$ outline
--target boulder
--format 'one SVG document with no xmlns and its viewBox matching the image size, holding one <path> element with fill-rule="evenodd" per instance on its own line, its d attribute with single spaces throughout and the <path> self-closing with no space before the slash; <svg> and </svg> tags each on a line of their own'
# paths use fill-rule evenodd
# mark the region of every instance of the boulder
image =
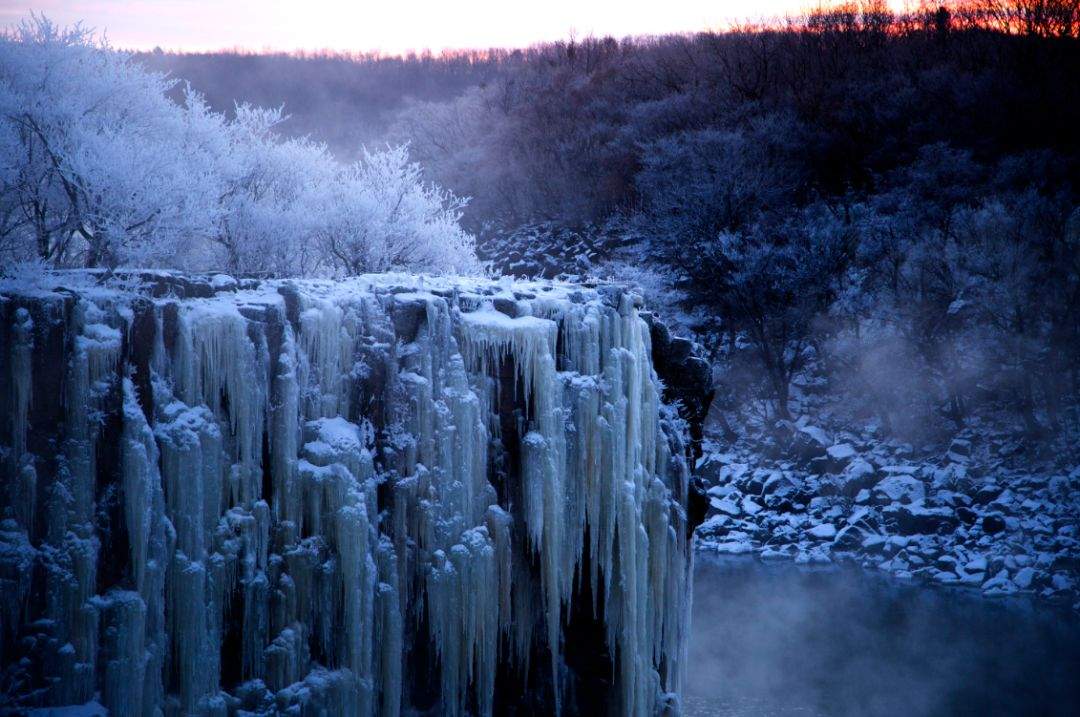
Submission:
<svg viewBox="0 0 1080 717">
<path fill-rule="evenodd" d="M 755 515 L 762 511 L 764 507 L 749 496 L 744 496 L 741 502 L 741 507 L 744 512 L 749 515 Z"/>
<path fill-rule="evenodd" d="M 1055 476 L 1049 479 L 1048 487 L 1051 494 L 1056 497 L 1061 498 L 1067 497 L 1070 491 L 1069 480 L 1064 476 Z"/>
<path fill-rule="evenodd" d="M 822 429 L 815 426 L 806 425 L 797 428 L 797 432 L 806 436 L 815 443 L 823 447 L 828 446 L 831 442 L 826 432 Z"/>
<path fill-rule="evenodd" d="M 856 497 L 862 489 L 871 489 L 877 482 L 877 473 L 872 464 L 861 458 L 855 458 L 847 464 L 837 480 L 839 493 L 846 497 Z"/>
<path fill-rule="evenodd" d="M 982 585 L 985 580 L 985 573 L 981 572 L 975 572 L 971 573 L 967 572 L 962 572 L 960 575 L 960 583 L 966 586 L 973 587 L 978 587 Z"/>
<path fill-rule="evenodd" d="M 973 510 L 964 506 L 960 506 L 955 509 L 957 517 L 959 518 L 962 523 L 969 526 L 974 524 L 978 518 L 978 514 Z"/>
<path fill-rule="evenodd" d="M 878 554 L 882 553 L 887 543 L 887 537 L 877 534 L 871 534 L 864 537 L 861 546 L 862 551 L 869 554 Z"/>
<path fill-rule="evenodd" d="M 768 495 L 765 500 L 765 504 L 768 509 L 776 513 L 789 513 L 795 510 L 795 505 L 792 500 L 781 495 Z"/>
<path fill-rule="evenodd" d="M 754 547 L 752 543 L 746 540 L 724 540 L 714 543 L 708 544 L 708 547 L 717 552 L 723 554 L 736 555 L 749 553 L 753 551 Z"/>
<path fill-rule="evenodd" d="M 833 540 L 832 547 L 834 551 L 845 552 L 855 552 L 861 549 L 867 536 L 861 527 L 854 525 L 849 525 L 840 529 Z"/>
<path fill-rule="evenodd" d="M 954 438 L 950 444 L 947 454 L 948 458 L 955 462 L 963 462 L 969 460 L 972 454 L 971 441 L 966 439 Z"/>
<path fill-rule="evenodd" d="M 981 485 L 977 488 L 972 496 L 973 501 L 977 504 L 982 505 L 986 505 L 993 501 L 1001 495 L 1003 488 L 994 482 L 989 482 Z"/>
<path fill-rule="evenodd" d="M 933 470 L 932 485 L 936 488 L 940 489 L 959 490 L 967 490 L 970 486 L 970 482 L 968 478 L 968 467 L 960 463 L 949 463 L 943 467 Z"/>
<path fill-rule="evenodd" d="M 875 504 L 882 505 L 893 503 L 909 504 L 925 500 L 926 494 L 925 485 L 919 480 L 909 475 L 893 475 L 883 479 L 874 485 L 871 494 L 872 500 Z"/>
<path fill-rule="evenodd" d="M 955 573 L 959 573 L 959 561 L 954 556 L 945 554 L 937 557 L 933 564 L 940 570 Z"/>
<path fill-rule="evenodd" d="M 799 486 L 789 477 L 778 471 L 775 472 L 764 482 L 761 493 L 766 496 L 780 496 L 785 497 L 794 495 L 799 490 Z"/>
<path fill-rule="evenodd" d="M 1031 567 L 1024 567 L 1017 571 L 1015 575 L 1012 578 L 1013 583 L 1020 589 L 1025 590 L 1031 588 L 1036 576 L 1036 570 Z"/>
<path fill-rule="evenodd" d="M 1005 489 L 993 500 L 988 505 L 988 507 L 997 511 L 1010 515 L 1014 514 L 1016 505 L 1016 496 L 1011 490 Z"/>
<path fill-rule="evenodd" d="M 835 461 L 843 462 L 845 465 L 856 457 L 857 453 L 854 447 L 849 443 L 840 443 L 829 447 L 826 451 L 827 455 Z"/>
<path fill-rule="evenodd" d="M 739 486 L 744 493 L 752 495 L 761 495 L 766 480 L 773 475 L 771 471 L 759 468 L 754 470 L 743 476 Z"/>
<path fill-rule="evenodd" d="M 827 447 L 832 444 L 824 430 L 813 426 L 801 426 L 796 429 L 789 445 L 787 453 L 804 465 L 810 465 L 813 460 L 819 458 L 825 458 Z"/>
<path fill-rule="evenodd" d="M 852 460 L 856 458 L 858 454 L 855 448 L 849 443 L 839 443 L 826 448 L 826 455 L 824 459 L 826 463 L 825 467 L 827 472 L 832 473 L 838 473 L 844 470 Z"/>
<path fill-rule="evenodd" d="M 807 467 L 810 473 L 821 476 L 835 471 L 833 461 L 826 455 L 821 455 L 810 459 Z"/>
<path fill-rule="evenodd" d="M 930 569 L 929 571 L 934 581 L 946 585 L 952 585 L 959 582 L 959 577 L 953 572 L 944 570 Z"/>
<path fill-rule="evenodd" d="M 948 490 L 935 490 L 928 498 L 927 503 L 929 504 L 954 508 L 970 505 L 970 499 L 964 494 Z"/>
<path fill-rule="evenodd" d="M 922 534 L 946 533 L 955 530 L 960 521 L 953 512 L 946 508 L 928 508 L 920 504 L 910 505 L 903 505 L 893 504 L 883 510 L 883 517 L 890 530 L 905 536 Z"/>
<path fill-rule="evenodd" d="M 1007 595 L 1015 593 L 1017 589 L 1015 584 L 1009 579 L 1007 570 L 1002 570 L 982 584 L 982 589 L 986 595 Z"/>
<path fill-rule="evenodd" d="M 729 516 L 722 514 L 715 514 L 702 522 L 697 529 L 697 533 L 700 537 L 709 538 L 727 534 L 733 522 Z"/>
<path fill-rule="evenodd" d="M 721 499 L 715 498 L 710 499 L 710 507 L 721 513 L 734 517 L 738 516 L 743 512 L 738 504 L 730 498 L 725 498 Z"/>
<path fill-rule="evenodd" d="M 982 528 L 985 533 L 993 535 L 1006 529 L 1006 522 L 1003 516 L 996 514 L 988 514 L 983 517 L 982 524 Z"/>
</svg>

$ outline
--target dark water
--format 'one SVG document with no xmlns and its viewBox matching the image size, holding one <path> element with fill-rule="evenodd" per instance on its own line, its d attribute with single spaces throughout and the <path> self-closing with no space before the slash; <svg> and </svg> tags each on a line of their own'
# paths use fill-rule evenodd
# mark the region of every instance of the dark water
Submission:
<svg viewBox="0 0 1080 717">
<path fill-rule="evenodd" d="M 687 715 L 729 716 L 812 715 L 866 716 L 979 715 L 1080 715 L 1080 620 L 1073 613 L 1027 599 L 991 600 L 970 592 L 906 584 L 854 568 L 804 568 L 788 563 L 764 563 L 748 557 L 727 558 L 698 554 L 694 589 L 693 634 L 689 649 L 689 672 L 684 696 Z"/>
</svg>

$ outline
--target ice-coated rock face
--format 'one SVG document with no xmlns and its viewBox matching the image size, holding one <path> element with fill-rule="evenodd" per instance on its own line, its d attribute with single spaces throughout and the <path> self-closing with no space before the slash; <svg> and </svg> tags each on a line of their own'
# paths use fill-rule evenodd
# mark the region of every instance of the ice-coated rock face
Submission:
<svg viewBox="0 0 1080 717">
<path fill-rule="evenodd" d="M 342 282 L 210 281 L 154 273 L 116 287 L 77 273 L 49 275 L 34 285 L 0 284 L 0 650 L 4 690 L 0 707 L 81 704 L 96 699 L 115 714 L 226 714 L 234 711 L 393 715 L 412 710 L 459 714 L 571 712 L 637 714 L 677 711 L 691 564 L 686 425 L 663 401 L 649 336 L 657 331 L 636 296 L 611 287 L 372 276 Z"/>
</svg>

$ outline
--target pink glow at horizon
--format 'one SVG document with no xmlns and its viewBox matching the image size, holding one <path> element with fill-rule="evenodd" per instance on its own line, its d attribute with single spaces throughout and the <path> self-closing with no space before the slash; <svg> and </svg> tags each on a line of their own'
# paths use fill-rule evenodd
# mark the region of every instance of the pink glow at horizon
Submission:
<svg viewBox="0 0 1080 717">
<path fill-rule="evenodd" d="M 534 3 L 493 0 L 154 0 L 139 2 L 132 0 L 0 0 L 0 25 L 11 26 L 35 11 L 64 26 L 80 21 L 106 35 L 114 47 L 139 50 L 155 48 L 196 51 L 240 48 L 253 51 L 330 50 L 399 53 L 411 50 L 504 47 L 520 47 L 569 37 L 649 35 L 723 28 L 737 22 L 773 18 L 822 4 L 816 0 L 666 0 L 657 3 L 638 0 L 546 0 Z"/>
</svg>

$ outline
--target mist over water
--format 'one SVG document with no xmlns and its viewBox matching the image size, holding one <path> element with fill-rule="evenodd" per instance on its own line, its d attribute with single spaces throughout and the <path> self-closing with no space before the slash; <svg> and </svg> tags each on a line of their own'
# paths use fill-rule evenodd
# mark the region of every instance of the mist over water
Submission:
<svg viewBox="0 0 1080 717">
<path fill-rule="evenodd" d="M 730 717 L 755 715 L 904 716 L 1020 714 L 1080 715 L 1080 619 L 1066 611 L 1029 600 L 994 601 L 969 592 L 905 584 L 851 567 L 806 568 L 787 563 L 766 563 L 747 557 L 722 557 L 698 554 L 695 575 L 693 615 L 686 690 L 686 714 Z"/>
</svg>

